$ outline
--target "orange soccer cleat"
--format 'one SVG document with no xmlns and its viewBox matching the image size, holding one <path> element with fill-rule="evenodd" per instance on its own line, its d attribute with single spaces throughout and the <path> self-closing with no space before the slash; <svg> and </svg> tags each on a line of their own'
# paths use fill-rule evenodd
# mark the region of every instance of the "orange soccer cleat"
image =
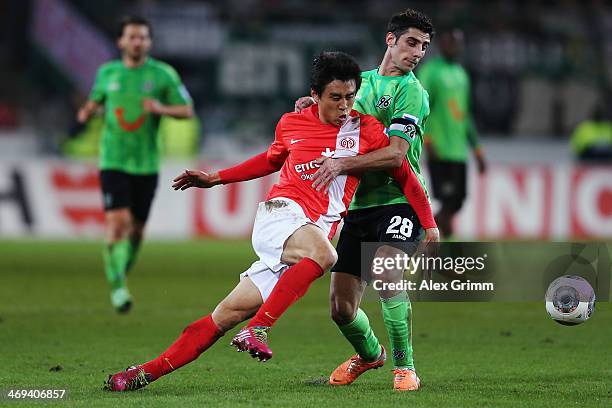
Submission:
<svg viewBox="0 0 612 408">
<path fill-rule="evenodd" d="M 420 380 L 415 371 L 410 369 L 393 369 L 394 377 L 394 390 L 399 391 L 417 391 L 420 387 Z"/>
<path fill-rule="evenodd" d="M 343 363 L 334 370 L 330 377 L 329 382 L 332 385 L 348 385 L 355 381 L 358 377 L 366 371 L 372 369 L 376 369 L 383 366 L 386 359 L 386 353 L 384 347 L 381 345 L 381 353 L 378 359 L 373 362 L 366 362 L 357 354 L 352 357 Z"/>
</svg>

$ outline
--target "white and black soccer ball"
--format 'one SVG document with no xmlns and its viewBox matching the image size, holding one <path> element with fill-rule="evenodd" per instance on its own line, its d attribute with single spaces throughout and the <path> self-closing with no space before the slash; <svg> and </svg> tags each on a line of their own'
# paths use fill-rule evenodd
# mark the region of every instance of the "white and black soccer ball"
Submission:
<svg viewBox="0 0 612 408">
<path fill-rule="evenodd" d="M 565 275 L 554 280 L 549 286 L 545 296 L 546 305 L 546 309 L 551 318 L 558 323 L 565 325 L 577 325 L 589 319 L 592 315 L 594 311 L 595 301 L 595 294 L 591 285 L 583 277 L 569 275 Z"/>
</svg>

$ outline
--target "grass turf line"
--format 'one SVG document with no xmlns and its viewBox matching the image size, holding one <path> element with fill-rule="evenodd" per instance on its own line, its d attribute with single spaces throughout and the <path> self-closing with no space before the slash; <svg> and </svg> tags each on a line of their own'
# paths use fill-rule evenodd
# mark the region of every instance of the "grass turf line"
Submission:
<svg viewBox="0 0 612 408">
<path fill-rule="evenodd" d="M 566 327 L 555 324 L 545 314 L 544 303 L 414 303 L 414 343 L 417 368 L 424 387 L 417 393 L 393 393 L 391 365 L 367 373 L 350 387 L 330 387 L 325 383 L 330 372 L 353 353 L 329 317 L 327 301 L 329 275 L 315 283 L 309 293 L 283 317 L 270 336 L 275 358 L 263 365 L 228 347 L 231 331 L 197 361 L 135 393 L 114 394 L 101 391 L 101 384 L 108 374 L 156 356 L 168 346 L 188 323 L 210 312 L 216 303 L 236 284 L 239 275 L 255 258 L 249 242 L 202 241 L 146 243 L 129 282 L 136 304 L 128 316 L 117 316 L 111 309 L 101 263 L 102 243 L 0 241 L 0 388 L 68 389 L 67 399 L 57 405 L 76 406 L 311 406 L 388 406 L 407 403 L 411 407 L 503 406 L 547 407 L 559 404 L 612 406 L 612 359 L 609 354 L 612 324 L 610 303 L 598 303 L 592 320 L 580 326 Z M 379 338 L 388 346 L 378 303 L 369 301 L 364 306 Z"/>
</svg>

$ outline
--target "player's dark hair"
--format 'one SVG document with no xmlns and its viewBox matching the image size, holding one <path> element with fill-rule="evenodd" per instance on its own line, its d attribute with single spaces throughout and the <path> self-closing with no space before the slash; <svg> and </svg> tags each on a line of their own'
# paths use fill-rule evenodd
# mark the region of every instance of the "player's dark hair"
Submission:
<svg viewBox="0 0 612 408">
<path fill-rule="evenodd" d="M 140 25 L 148 27 L 149 35 L 152 39 L 153 33 L 151 24 L 146 18 L 138 16 L 126 16 L 121 19 L 119 23 L 118 30 L 115 37 L 119 38 L 122 37 L 125 27 L 129 25 Z"/>
<path fill-rule="evenodd" d="M 419 11 L 411 9 L 407 9 L 404 11 L 393 15 L 389 21 L 387 27 L 387 32 L 393 33 L 397 39 L 410 28 L 415 28 L 428 34 L 433 38 L 435 31 L 431 19 L 423 13 Z"/>
<path fill-rule="evenodd" d="M 356 60 L 351 55 L 341 52 L 321 52 L 318 56 L 313 59 L 310 86 L 310 87 L 317 95 L 321 96 L 326 86 L 334 80 L 338 80 L 346 82 L 351 80 L 355 81 L 357 91 L 361 84 L 361 70 Z"/>
</svg>

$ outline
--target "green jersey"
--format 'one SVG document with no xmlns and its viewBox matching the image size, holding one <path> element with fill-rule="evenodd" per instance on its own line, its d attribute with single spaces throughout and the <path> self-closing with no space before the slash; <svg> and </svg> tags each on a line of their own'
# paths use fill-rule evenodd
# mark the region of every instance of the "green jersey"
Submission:
<svg viewBox="0 0 612 408">
<path fill-rule="evenodd" d="M 434 150 L 440 160 L 465 162 L 468 157 L 468 145 L 477 146 L 476 134 L 469 111 L 469 104 L 470 84 L 468 75 L 462 66 L 438 56 L 427 63 L 418 71 L 418 77 L 430 96 L 431 106 L 431 113 L 427 128 L 426 137 L 430 138 Z"/>
<path fill-rule="evenodd" d="M 423 144 L 424 124 L 429 113 L 428 95 L 412 72 L 401 76 L 383 76 L 378 74 L 378 68 L 370 71 L 362 72 L 362 83 L 355 100 L 354 109 L 364 114 L 368 114 L 373 116 L 385 125 L 387 135 L 401 137 L 408 141 L 410 145 L 407 155 L 408 162 L 419 179 L 423 188 L 427 192 L 420 170 L 419 160 Z M 366 172 L 362 176 L 349 210 L 366 208 L 407 202 L 400 185 L 383 170 L 373 172 Z"/>
<path fill-rule="evenodd" d="M 100 170 L 117 170 L 132 174 L 153 174 L 159 172 L 160 146 L 158 134 L 160 115 L 146 113 L 143 108 L 143 99 L 148 98 L 155 99 L 166 105 L 185 105 L 191 103 L 190 97 L 175 70 L 167 64 L 149 57 L 144 64 L 135 68 L 127 68 L 121 60 L 108 62 L 99 68 L 91 94 L 90 99 L 105 106 L 105 119 L 100 148 Z"/>
</svg>

